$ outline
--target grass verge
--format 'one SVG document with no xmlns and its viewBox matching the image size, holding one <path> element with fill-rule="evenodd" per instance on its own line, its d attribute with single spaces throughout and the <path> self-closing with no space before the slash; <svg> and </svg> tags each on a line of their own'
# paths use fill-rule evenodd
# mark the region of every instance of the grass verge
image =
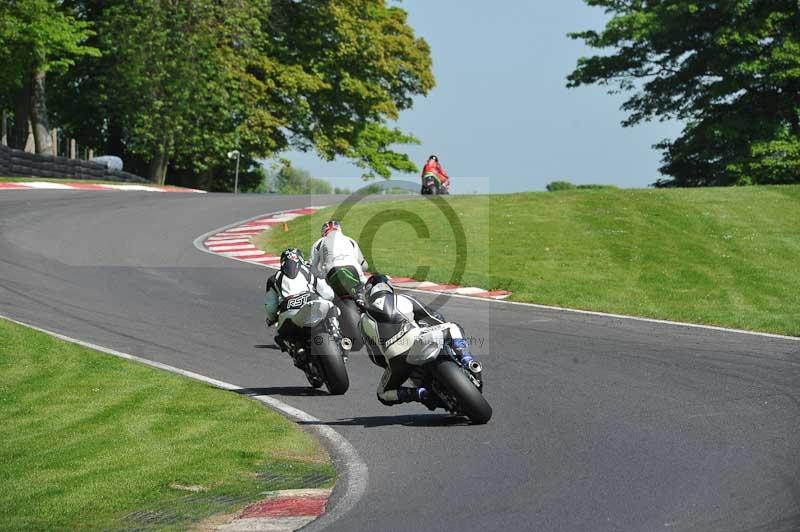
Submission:
<svg viewBox="0 0 800 532">
<path fill-rule="evenodd" d="M 759 187 L 656 190 L 585 190 L 488 196 L 454 196 L 441 199 L 455 212 L 466 236 L 468 244 L 460 249 L 454 240 L 451 222 L 442 215 L 443 210 L 429 200 L 356 204 L 341 220 L 347 234 L 360 241 L 374 231 L 373 245 L 364 250 L 373 271 L 412 277 L 421 270 L 430 281 L 513 291 L 512 300 L 800 336 L 800 270 L 797 266 L 800 246 L 800 186 Z M 258 237 L 257 245 L 275 251 L 294 244 L 308 250 L 324 220 L 334 215 L 334 207 L 290 222 L 288 232 L 274 231 Z M 463 274 L 453 278 L 454 265 L 460 257 L 466 262 Z M 418 238 L 416 217 L 430 233 Z"/>
<path fill-rule="evenodd" d="M 183 530 L 211 515 L 230 512 L 258 498 L 265 491 L 303 487 L 330 487 L 336 475 L 319 443 L 285 418 L 249 399 L 184 378 L 84 348 L 0 319 L 0 421 L 4 430 L 0 450 L 0 530 L 146 529 L 151 530 Z"/>
</svg>

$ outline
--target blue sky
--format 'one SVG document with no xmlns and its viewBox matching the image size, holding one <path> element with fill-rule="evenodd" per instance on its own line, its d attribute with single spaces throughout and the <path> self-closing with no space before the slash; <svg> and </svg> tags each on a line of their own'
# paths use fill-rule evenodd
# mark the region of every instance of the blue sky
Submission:
<svg viewBox="0 0 800 532">
<path fill-rule="evenodd" d="M 427 97 L 416 99 L 414 108 L 404 113 L 396 125 L 422 140 L 421 146 L 400 147 L 421 165 L 430 153 L 436 153 L 452 178 L 455 193 L 486 192 L 501 193 L 543 189 L 549 181 L 564 179 L 577 183 L 605 183 L 625 187 L 644 187 L 657 180 L 660 153 L 651 146 L 665 138 L 675 138 L 681 129 L 678 123 L 653 123 L 625 129 L 619 124 L 625 115 L 619 108 L 624 99 L 621 95 L 609 96 L 603 87 L 566 88 L 566 79 L 580 56 L 593 53 L 580 42 L 566 38 L 567 32 L 602 28 L 607 17 L 601 9 L 588 7 L 582 0 L 508 0 L 492 4 L 470 0 L 406 0 L 399 4 L 408 11 L 411 27 L 431 45 L 437 86 Z M 300 167 L 339 186 L 359 188 L 361 170 L 341 159 L 328 164 L 312 154 L 292 153 L 287 157 Z M 416 175 L 398 174 L 394 178 L 416 180 Z"/>
</svg>

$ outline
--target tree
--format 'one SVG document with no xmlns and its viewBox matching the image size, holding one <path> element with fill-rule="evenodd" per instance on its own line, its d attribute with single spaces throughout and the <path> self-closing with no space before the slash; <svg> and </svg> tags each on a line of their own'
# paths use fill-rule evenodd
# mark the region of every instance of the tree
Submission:
<svg viewBox="0 0 800 532">
<path fill-rule="evenodd" d="M 365 171 L 365 179 L 377 175 L 388 178 L 392 169 L 413 173 L 418 168 L 406 155 L 392 150 L 394 145 L 418 142 L 413 136 L 387 126 L 387 120 L 397 120 L 401 111 L 412 107 L 414 95 L 426 95 L 434 85 L 429 45 L 424 40 L 416 37 L 407 22 L 407 12 L 397 7 L 389 7 L 384 0 L 273 0 L 269 21 L 267 56 L 315 81 L 299 87 L 290 107 L 278 106 L 274 116 L 286 124 L 285 146 L 306 150 L 314 149 L 326 161 L 341 156 L 351 159 Z"/>
<path fill-rule="evenodd" d="M 613 92 L 633 92 L 621 107 L 631 114 L 622 124 L 630 127 L 643 121 L 677 119 L 687 122 L 680 137 L 656 146 L 664 150 L 662 173 L 673 177 L 669 180 L 658 180 L 656 186 L 689 186 L 800 182 L 797 154 L 800 150 L 800 9 L 796 0 L 725 0 L 717 2 L 698 2 L 690 0 L 661 0 L 651 1 L 585 0 L 589 5 L 603 7 L 612 16 L 602 32 L 586 31 L 569 35 L 596 49 L 612 49 L 611 53 L 579 59 L 576 70 L 567 78 L 569 88 L 589 84 L 611 85 Z"/>
<path fill-rule="evenodd" d="M 293 195 L 308 194 L 329 194 L 333 193 L 333 187 L 326 181 L 319 179 L 313 178 L 308 171 L 293 167 L 287 164 L 281 168 L 274 176 L 272 182 L 272 188 L 281 194 Z"/>
<path fill-rule="evenodd" d="M 576 185 L 568 181 L 559 180 L 551 182 L 546 185 L 546 190 L 551 192 L 555 191 L 572 190 L 577 188 Z"/>
<path fill-rule="evenodd" d="M 407 156 L 394 150 L 395 145 L 417 141 L 413 136 L 388 125 L 413 104 L 413 96 L 427 93 L 433 86 L 429 48 L 408 26 L 404 10 L 386 6 L 384 0 L 240 0 L 222 3 L 215 0 L 70 0 L 85 19 L 93 21 L 98 32 L 94 41 L 104 57 L 86 59 L 59 80 L 59 115 L 67 125 L 128 160 L 153 180 L 164 182 L 168 165 L 173 179 L 197 179 L 198 185 L 208 189 L 226 167 L 225 153 L 234 148 L 253 159 L 275 158 L 288 149 L 314 150 L 327 160 L 344 156 L 365 169 L 365 176 L 389 176 L 392 170 L 415 171 L 416 167 Z"/>
<path fill-rule="evenodd" d="M 46 99 L 46 80 L 48 73 L 67 70 L 74 62 L 77 57 L 100 55 L 98 50 L 83 44 L 91 34 L 90 24 L 78 20 L 63 8 L 60 1 L 53 0 L 0 0 L 0 64 L 4 65 L 0 73 L 0 90 L 12 94 L 15 126 L 11 141 L 12 146 L 23 148 L 28 135 L 29 123 L 32 128 L 37 153 L 52 155 Z"/>
</svg>

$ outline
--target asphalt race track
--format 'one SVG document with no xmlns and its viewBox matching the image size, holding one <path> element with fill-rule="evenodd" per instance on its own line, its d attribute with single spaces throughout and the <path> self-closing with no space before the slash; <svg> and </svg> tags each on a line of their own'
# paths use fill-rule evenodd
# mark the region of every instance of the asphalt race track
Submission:
<svg viewBox="0 0 800 532">
<path fill-rule="evenodd" d="M 575 314 L 485 301 L 450 299 L 441 310 L 473 336 L 485 367 L 487 396 L 496 414 L 487 426 L 470 426 L 416 405 L 385 408 L 374 397 L 380 370 L 358 353 L 350 357 L 351 390 L 341 398 L 311 393 L 303 375 L 273 345 L 273 332 L 264 329 L 262 299 L 267 270 L 197 251 L 192 240 L 213 229 L 263 213 L 321 203 L 321 198 L 63 191 L 0 191 L 0 314 L 81 339 L 271 394 L 334 427 L 354 445 L 369 468 L 368 491 L 352 511 L 334 523 L 330 530 L 722 531 L 787 531 L 800 529 L 800 341 Z"/>
</svg>

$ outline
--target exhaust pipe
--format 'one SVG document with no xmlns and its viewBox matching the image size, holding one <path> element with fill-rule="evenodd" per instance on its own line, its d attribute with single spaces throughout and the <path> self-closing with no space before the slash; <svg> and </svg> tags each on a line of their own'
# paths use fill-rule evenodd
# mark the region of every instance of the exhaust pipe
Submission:
<svg viewBox="0 0 800 532">
<path fill-rule="evenodd" d="M 468 368 L 470 372 L 476 375 L 480 374 L 482 371 L 482 367 L 480 363 L 480 362 L 473 360 L 468 363 Z"/>
<path fill-rule="evenodd" d="M 341 348 L 349 352 L 352 348 L 352 341 L 351 339 L 347 337 L 343 337 L 340 342 Z"/>
</svg>

